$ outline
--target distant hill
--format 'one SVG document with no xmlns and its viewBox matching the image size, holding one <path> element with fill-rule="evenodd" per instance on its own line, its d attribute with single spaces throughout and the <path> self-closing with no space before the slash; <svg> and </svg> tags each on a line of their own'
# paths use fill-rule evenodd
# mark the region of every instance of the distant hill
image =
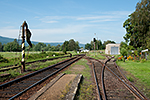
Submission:
<svg viewBox="0 0 150 100">
<path fill-rule="evenodd" d="M 4 37 L 0 36 L 0 41 L 2 44 L 6 44 L 10 42 L 13 42 L 14 40 L 14 38 L 12 38 Z M 57 46 L 58 44 L 62 45 L 63 43 L 60 42 L 60 43 L 55 42 L 57 43 L 47 43 L 41 42 L 47 45 L 50 44 L 52 46 Z M 36 44 L 35 45 L 39 43 L 40 42 L 32 41 L 32 44 Z M 85 47 L 85 44 L 79 44 L 80 47 Z M 28 46 L 27 42 L 25 42 L 25 45 Z M 21 42 L 21 38 L 19 42 L 20 44 Z"/>
<path fill-rule="evenodd" d="M 9 38 L 0 36 L 0 42 L 3 44 L 7 44 L 9 42 L 13 42 L 15 40 L 13 38 Z"/>
</svg>

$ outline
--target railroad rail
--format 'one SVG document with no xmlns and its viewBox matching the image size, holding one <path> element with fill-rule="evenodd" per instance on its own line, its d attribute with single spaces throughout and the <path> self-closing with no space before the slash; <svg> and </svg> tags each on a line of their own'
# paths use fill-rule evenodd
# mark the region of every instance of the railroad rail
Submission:
<svg viewBox="0 0 150 100">
<path fill-rule="evenodd" d="M 132 96 L 127 98 L 131 99 L 146 100 L 150 100 L 136 88 L 123 74 L 115 62 L 116 61 L 115 59 L 113 63 L 112 58 L 114 57 L 106 57 L 109 59 L 104 62 L 104 63 L 99 60 L 98 60 L 91 58 L 87 58 L 90 59 L 92 62 L 92 66 L 95 80 L 97 89 L 98 96 L 98 100 L 107 100 L 113 98 L 111 99 L 116 99 L 112 96 L 117 97 L 111 94 L 115 94 L 116 93 L 111 93 L 112 92 L 116 92 L 114 91 L 110 91 L 111 96 L 111 97 L 112 98 L 108 97 L 109 93 L 108 88 L 107 86 L 111 85 L 107 83 L 107 80 L 112 80 L 113 83 L 113 80 L 111 79 L 105 79 L 108 77 L 105 77 L 105 73 L 106 74 L 109 72 L 109 75 L 107 75 L 106 76 L 110 76 L 110 75 L 113 76 L 114 79 L 118 81 L 119 79 L 119 82 L 115 84 L 121 84 L 124 88 L 121 88 L 123 89 L 125 88 L 126 90 L 127 92 L 128 90 L 131 95 Z M 97 64 L 95 63 L 99 63 L 99 65 Z M 102 90 L 99 89 L 101 88 Z M 118 91 L 117 89 L 116 91 Z M 117 99 L 119 98 L 115 98 Z M 100 71 L 97 71 L 98 70 Z"/>
<path fill-rule="evenodd" d="M 82 58 L 85 55 L 80 55 L 76 57 L 73 57 L 64 61 L 53 65 L 32 73 L 24 76 L 22 77 L 8 82 L 0 85 L 0 99 L 3 100 L 7 99 L 12 100 L 18 97 L 24 93 L 28 90 L 38 85 L 39 84 L 40 84 L 46 80 L 62 70 L 70 65 L 76 61 Z"/>
<path fill-rule="evenodd" d="M 126 77 L 122 72 L 119 67 L 116 63 L 117 62 L 113 61 L 114 63 L 114 65 L 117 69 L 122 77 L 122 81 L 123 80 L 127 83 L 128 83 L 131 88 L 138 94 L 138 96 L 137 94 L 138 98 L 140 98 L 144 100 L 148 100 L 148 99 L 142 92 L 141 93 L 139 89 L 138 91 L 138 88 L 133 85 Z"/>
<path fill-rule="evenodd" d="M 0 72 L 8 71 L 8 70 L 12 69 L 16 69 L 22 66 L 19 66 L 19 64 L 14 64 L 16 65 L 3 66 L 0 67 Z M 71 56 L 64 56 L 62 57 L 49 58 L 41 60 L 39 60 L 28 62 L 24 63 L 27 65 L 38 62 L 45 62 L 51 60 L 62 58 L 69 57 Z"/>
</svg>

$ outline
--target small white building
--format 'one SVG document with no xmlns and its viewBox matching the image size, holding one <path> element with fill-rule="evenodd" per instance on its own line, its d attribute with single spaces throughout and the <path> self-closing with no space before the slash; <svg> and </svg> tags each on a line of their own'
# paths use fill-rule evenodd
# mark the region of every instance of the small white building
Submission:
<svg viewBox="0 0 150 100">
<path fill-rule="evenodd" d="M 120 44 L 107 44 L 105 50 L 105 54 L 116 55 L 120 54 Z"/>
</svg>

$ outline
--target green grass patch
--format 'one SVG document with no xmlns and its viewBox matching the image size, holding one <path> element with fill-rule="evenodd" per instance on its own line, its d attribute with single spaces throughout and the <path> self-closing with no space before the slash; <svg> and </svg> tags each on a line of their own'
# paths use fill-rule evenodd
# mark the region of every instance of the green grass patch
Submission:
<svg viewBox="0 0 150 100">
<path fill-rule="evenodd" d="M 3 55 L 3 57 L 9 59 L 13 58 L 18 57 L 21 55 L 21 52 L 0 52 L 0 55 Z"/>
<path fill-rule="evenodd" d="M 98 59 L 105 59 L 107 57 L 103 56 L 102 55 L 100 52 L 101 51 L 92 51 L 86 54 L 86 55 L 93 58 Z"/>
<path fill-rule="evenodd" d="M 82 59 L 80 60 L 74 64 L 67 70 L 63 73 L 72 74 L 81 74 L 83 75 L 83 79 L 79 87 L 79 90 L 76 97 L 75 96 L 75 100 L 77 99 L 78 100 L 94 100 L 95 98 L 93 91 L 95 87 L 95 83 L 93 86 L 92 82 L 91 69 L 87 64 L 88 63 L 86 59 Z"/>
<path fill-rule="evenodd" d="M 32 71 L 36 71 L 44 68 L 57 63 L 66 59 L 68 59 L 68 57 L 66 58 L 61 58 L 49 61 L 43 62 L 38 62 L 28 65 L 25 66 L 25 68 L 27 72 L 23 73 L 22 74 L 20 68 L 14 69 L 15 70 L 10 69 L 10 70 L 4 72 L 0 72 L 0 74 L 8 73 L 12 75 L 6 78 L 0 78 L 0 82 L 2 82 L 8 79 L 13 78 L 18 76 L 23 75 Z"/>
<path fill-rule="evenodd" d="M 39 62 L 28 65 L 26 65 L 26 70 L 32 71 L 36 71 L 44 68 L 57 63 L 66 59 L 68 59 L 68 57 L 66 58 L 61 58 L 57 59 L 44 62 Z"/>
<path fill-rule="evenodd" d="M 91 76 L 89 73 L 90 69 L 91 70 L 87 64 L 87 60 L 86 59 L 82 59 L 72 65 L 69 69 L 69 70 L 64 71 L 64 73 L 71 74 L 69 73 L 77 74 L 81 74 L 81 72 L 83 76 L 89 79 Z M 84 67 L 83 71 L 82 68 L 80 71 L 76 70 L 78 71 L 72 70 L 71 71 L 72 67 L 74 67 L 75 66 L 84 66 Z"/>
<path fill-rule="evenodd" d="M 142 63 L 140 62 L 126 61 L 127 62 L 118 61 L 117 64 L 128 72 L 130 72 L 133 76 L 134 74 L 134 78 L 135 77 L 139 80 L 136 82 L 139 82 L 145 86 L 146 86 L 147 89 L 144 91 L 147 93 L 145 93 L 149 98 L 150 96 L 150 60 L 147 61 Z M 126 77 L 131 81 L 134 81 L 133 77 L 129 76 Z"/>
<path fill-rule="evenodd" d="M 120 66 L 127 71 L 128 71 L 134 75 L 135 77 L 139 79 L 143 82 L 148 86 L 150 86 L 150 61 L 144 62 L 144 63 L 129 61 L 124 62 L 126 63 L 122 62 L 118 62 L 119 67 Z"/>
<path fill-rule="evenodd" d="M 29 62 L 39 60 L 43 60 L 49 58 L 53 58 L 60 57 L 64 56 L 64 53 L 60 52 L 32 52 L 27 55 L 27 52 L 25 58 L 26 61 L 24 62 Z M 5 66 L 14 65 L 20 63 L 21 65 L 21 60 L 22 58 L 20 54 L 19 53 L 18 57 L 14 56 L 16 54 L 13 52 L 0 52 L 1 53 L 0 56 L 0 67 Z M 11 55 L 9 56 L 14 55 L 11 57 L 5 55 L 9 54 Z"/>
</svg>

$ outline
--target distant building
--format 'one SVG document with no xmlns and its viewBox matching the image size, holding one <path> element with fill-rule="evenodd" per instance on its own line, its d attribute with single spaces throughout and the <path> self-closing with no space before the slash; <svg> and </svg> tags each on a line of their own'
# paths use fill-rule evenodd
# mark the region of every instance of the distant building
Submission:
<svg viewBox="0 0 150 100">
<path fill-rule="evenodd" d="M 120 44 L 107 44 L 105 50 L 105 54 L 116 55 L 120 54 Z"/>
<path fill-rule="evenodd" d="M 79 52 L 89 52 L 89 50 L 85 49 L 81 49 L 83 48 L 79 49 Z"/>
</svg>

